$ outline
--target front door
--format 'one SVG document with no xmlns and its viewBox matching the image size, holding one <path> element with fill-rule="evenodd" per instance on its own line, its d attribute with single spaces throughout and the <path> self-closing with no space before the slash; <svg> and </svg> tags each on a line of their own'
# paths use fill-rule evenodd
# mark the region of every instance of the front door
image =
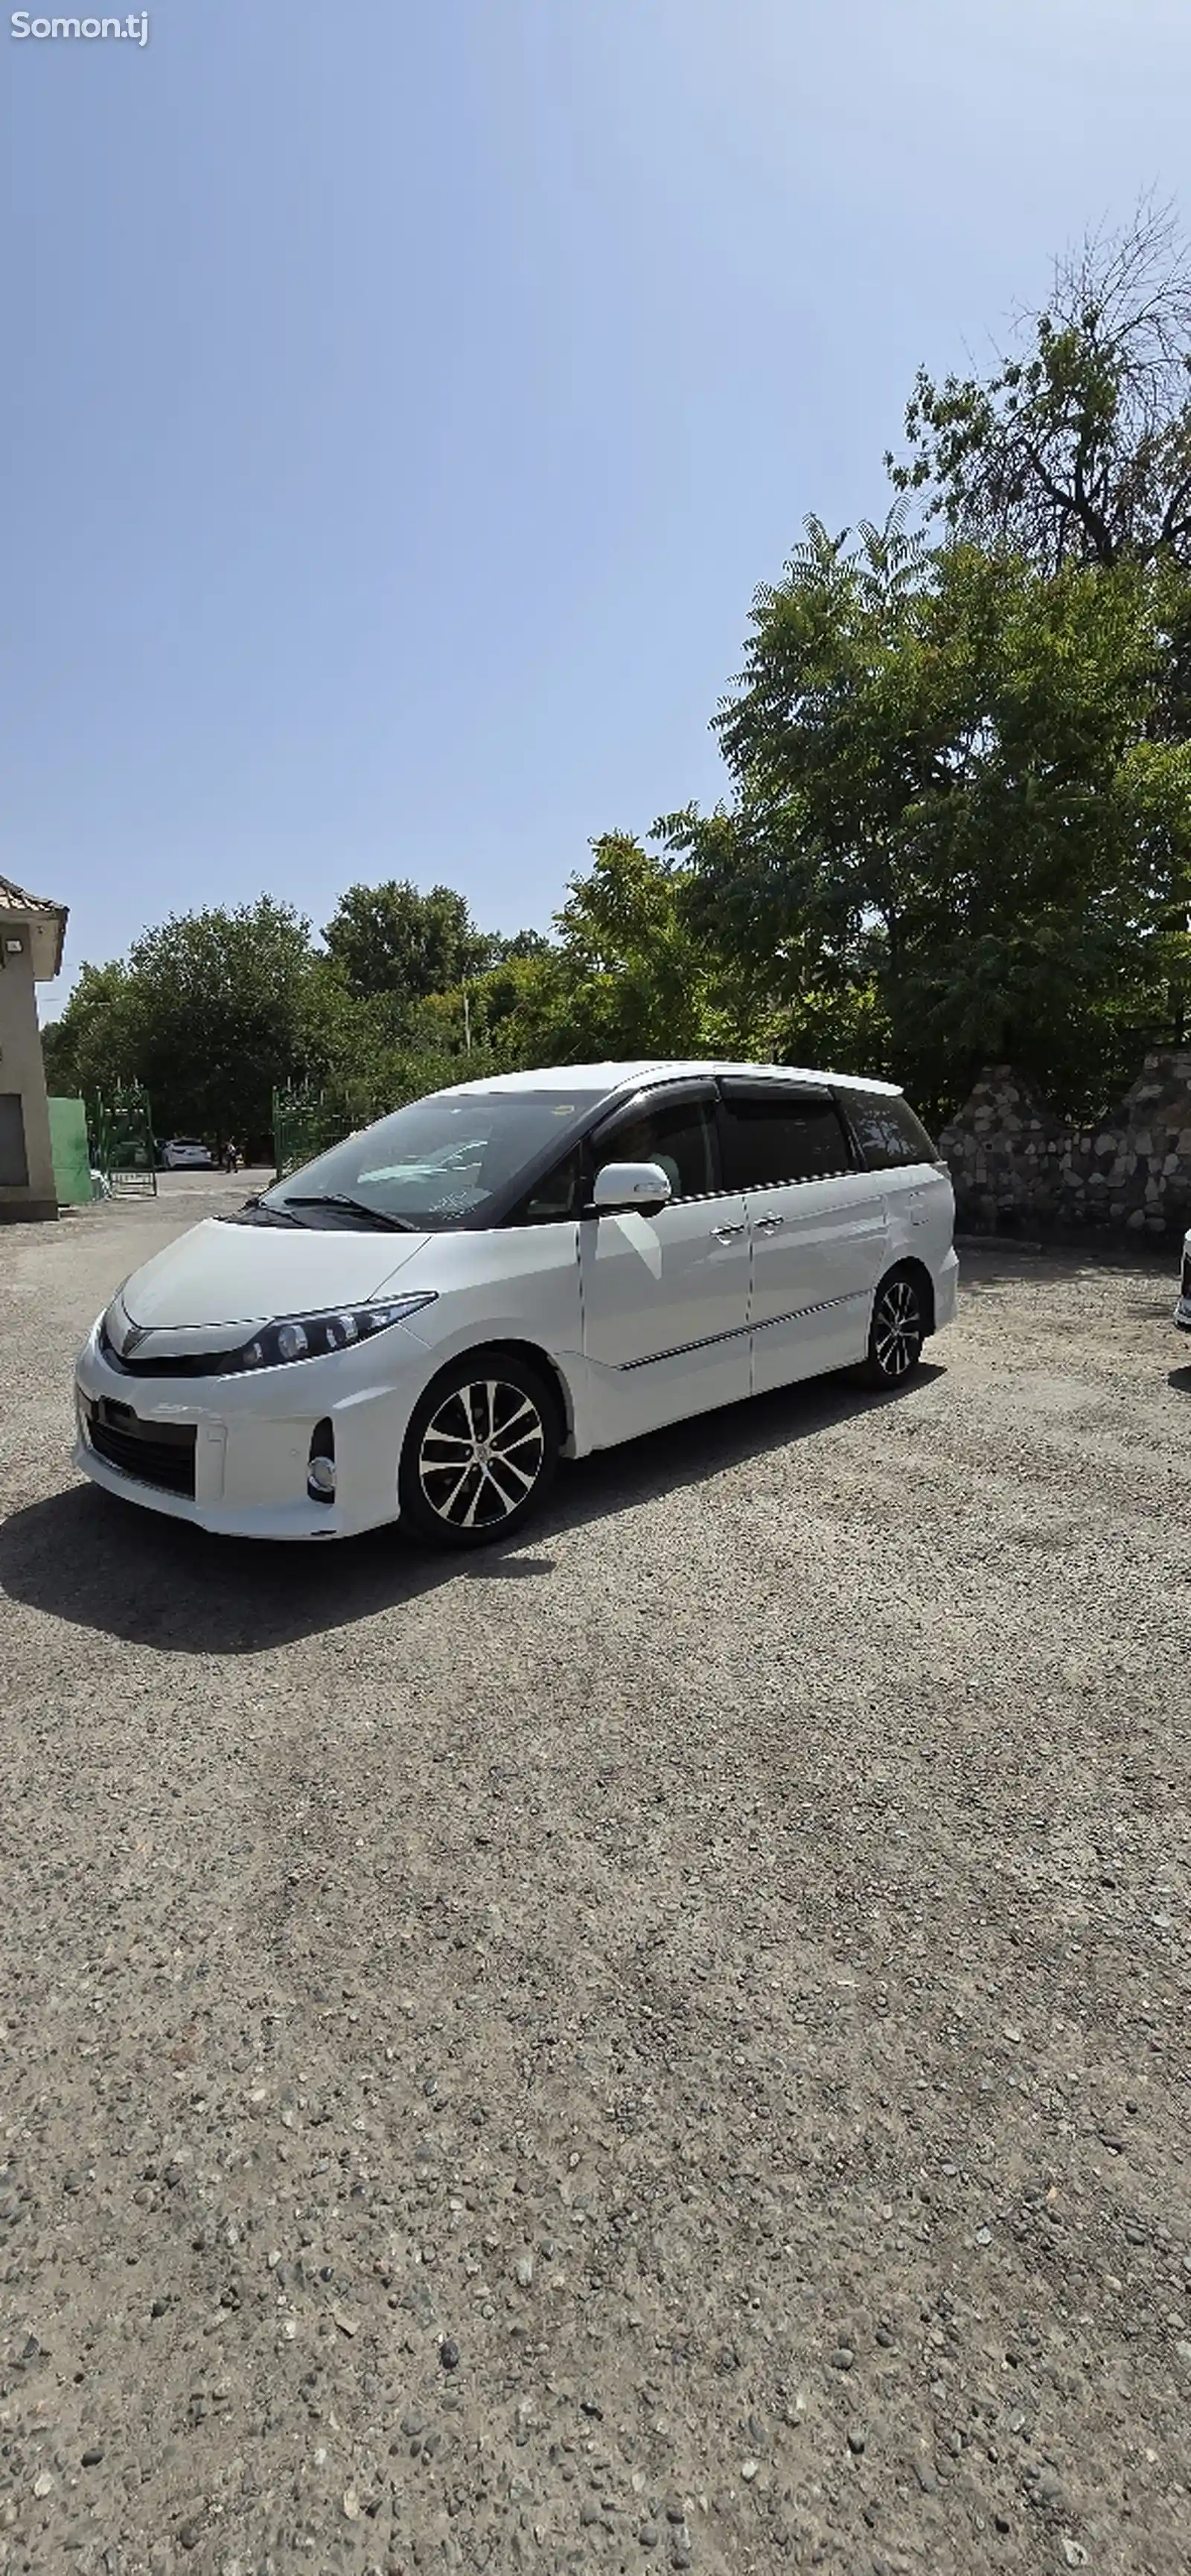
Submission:
<svg viewBox="0 0 1191 2576">
<path fill-rule="evenodd" d="M 886 1265 L 886 1214 L 880 1178 L 861 1170 L 830 1093 L 726 1077 L 722 1117 L 724 1176 L 742 1186 L 752 1252 L 752 1386 L 756 1392 L 849 1364 L 864 1355 L 874 1290 Z"/>
<path fill-rule="evenodd" d="M 722 1189 L 714 1089 L 708 1084 L 672 1087 L 617 1113 L 593 1140 L 593 1170 L 612 1160 L 660 1163 L 671 1183 L 672 1201 L 653 1218 L 634 1213 L 585 1218 L 579 1227 L 585 1351 L 590 1367 L 594 1447 L 603 1446 L 750 1393 L 748 1336 L 749 1244 L 743 1196 Z"/>
</svg>

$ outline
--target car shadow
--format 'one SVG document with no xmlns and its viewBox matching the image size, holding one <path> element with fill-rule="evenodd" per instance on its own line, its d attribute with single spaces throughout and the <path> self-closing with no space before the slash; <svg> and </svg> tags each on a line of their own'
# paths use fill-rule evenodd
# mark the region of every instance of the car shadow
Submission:
<svg viewBox="0 0 1191 2576">
<path fill-rule="evenodd" d="M 550 1542 L 595 1521 L 721 1474 L 855 1417 L 909 1402 L 944 1372 L 926 1364 L 906 1388 L 876 1395 L 839 1376 L 814 1380 L 699 1417 L 573 1464 L 563 1461 L 550 1499 L 523 1533 L 475 1552 L 434 1551 L 405 1539 L 392 1526 L 322 1548 L 213 1537 L 187 1523 L 159 1516 L 83 1482 L 14 1512 L 0 1527 L 0 1592 L 38 1612 L 165 1653 L 253 1654 L 352 1624 L 452 1582 L 540 1580 L 555 1571 Z"/>
<path fill-rule="evenodd" d="M 1174 1391 L 1191 1395 L 1191 1365 L 1186 1365 L 1173 1369 L 1168 1374 L 1168 1383 Z"/>
</svg>

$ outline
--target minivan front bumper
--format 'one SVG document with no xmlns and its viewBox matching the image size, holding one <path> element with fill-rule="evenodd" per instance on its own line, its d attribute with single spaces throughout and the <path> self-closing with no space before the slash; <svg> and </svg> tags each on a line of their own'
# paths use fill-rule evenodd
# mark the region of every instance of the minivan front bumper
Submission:
<svg viewBox="0 0 1191 2576">
<path fill-rule="evenodd" d="M 396 1365 L 388 1384 L 356 1382 L 355 1355 L 342 1353 L 249 1377 L 191 1379 L 138 1377 L 110 1367 L 93 1332 L 76 1366 L 76 1466 L 93 1481 L 121 1498 L 220 1535 L 291 1541 L 345 1536 L 398 1518 L 397 1471 L 408 1419 L 432 1365 L 425 1347 L 396 1326 L 385 1338 Z M 312 1439 L 318 1425 L 330 1420 L 334 1437 L 336 1492 L 330 1503 L 314 1501 L 306 1491 Z M 102 1455 L 95 1442 L 106 1430 L 114 1454 Z"/>
</svg>

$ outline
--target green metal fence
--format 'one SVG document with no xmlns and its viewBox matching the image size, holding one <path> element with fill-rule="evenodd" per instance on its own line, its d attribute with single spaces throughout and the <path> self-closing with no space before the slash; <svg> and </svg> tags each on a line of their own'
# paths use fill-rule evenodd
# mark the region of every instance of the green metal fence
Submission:
<svg viewBox="0 0 1191 2576">
<path fill-rule="evenodd" d="M 94 1197 L 85 1105 L 81 1098 L 52 1096 L 48 1100 L 52 1158 L 56 1193 L 59 1206 L 88 1205 Z"/>
<path fill-rule="evenodd" d="M 337 1091 L 289 1087 L 273 1091 L 273 1135 L 275 1179 L 282 1179 L 368 1121 L 373 1112 L 370 1105 L 362 1107 Z"/>
<path fill-rule="evenodd" d="M 125 1086 L 104 1094 L 92 1094 L 86 1105 L 92 1164 L 105 1176 L 113 1193 L 122 1197 L 157 1195 L 156 1151 L 150 1102 L 147 1093 L 138 1086 Z"/>
</svg>

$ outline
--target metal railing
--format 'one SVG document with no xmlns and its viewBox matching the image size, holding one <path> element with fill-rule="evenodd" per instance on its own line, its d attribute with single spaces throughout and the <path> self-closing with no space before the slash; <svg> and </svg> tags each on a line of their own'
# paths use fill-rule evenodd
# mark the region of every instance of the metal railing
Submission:
<svg viewBox="0 0 1191 2576">
<path fill-rule="evenodd" d="M 121 1086 L 107 1094 L 95 1093 L 86 1100 L 88 1135 L 92 1167 L 100 1171 L 114 1196 L 144 1197 L 157 1195 L 156 1149 L 150 1101 L 146 1092 L 138 1086 Z"/>
</svg>

